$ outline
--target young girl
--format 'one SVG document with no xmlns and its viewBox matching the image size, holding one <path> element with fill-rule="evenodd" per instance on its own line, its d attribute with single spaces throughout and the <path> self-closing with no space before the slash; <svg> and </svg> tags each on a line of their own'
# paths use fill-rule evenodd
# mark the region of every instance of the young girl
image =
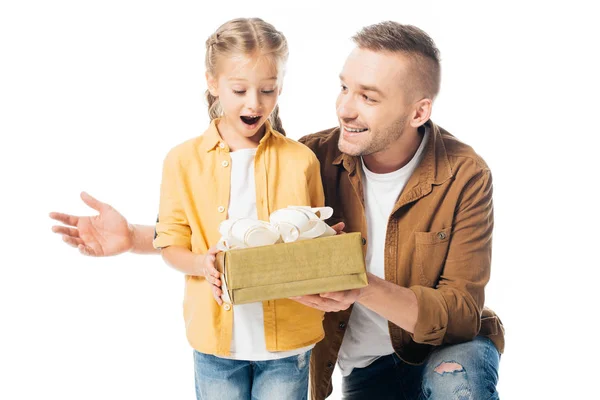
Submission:
<svg viewBox="0 0 600 400">
<path fill-rule="evenodd" d="M 206 75 L 208 86 L 207 96 L 212 123 L 202 135 L 178 145 L 169 152 L 164 162 L 159 211 L 154 246 L 161 249 L 165 262 L 186 274 L 184 316 L 188 340 L 194 349 L 196 391 L 198 399 L 307 399 L 309 357 L 312 346 L 323 338 L 323 313 L 288 299 L 233 306 L 222 302 L 219 275 L 214 266 L 215 245 L 219 239 L 219 224 L 229 218 L 256 218 L 267 221 L 271 212 L 291 205 L 324 206 L 324 198 L 318 162 L 312 151 L 303 145 L 285 137 L 278 114 L 277 101 L 282 89 L 282 80 L 288 49 L 285 37 L 271 25 L 259 19 L 234 19 L 221 26 L 206 42 Z"/>
</svg>

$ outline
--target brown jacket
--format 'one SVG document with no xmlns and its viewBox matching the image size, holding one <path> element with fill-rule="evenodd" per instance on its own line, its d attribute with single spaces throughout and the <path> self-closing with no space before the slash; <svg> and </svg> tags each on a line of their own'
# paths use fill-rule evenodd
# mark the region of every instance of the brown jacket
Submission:
<svg viewBox="0 0 600 400">
<path fill-rule="evenodd" d="M 408 363 L 422 363 L 435 346 L 469 341 L 478 334 L 490 337 L 500 352 L 504 350 L 504 330 L 498 317 L 490 310 L 484 307 L 484 288 L 490 277 L 493 220 L 492 179 L 490 171 L 485 162 L 468 146 L 459 141 L 443 129 L 428 121 L 431 133 L 421 162 L 405 186 L 389 218 L 386 237 L 385 279 L 412 290 L 418 300 L 418 318 L 413 335 L 390 322 L 389 329 L 393 347 L 398 356 Z M 334 209 L 334 214 L 329 223 L 345 222 L 347 232 L 361 232 L 368 242 L 360 168 L 360 159 L 341 153 L 338 148 L 339 127 L 303 137 L 300 141 L 313 150 L 320 162 L 326 204 Z M 311 360 L 311 396 L 313 400 L 325 399 L 332 392 L 331 377 L 352 308 L 336 313 L 327 313 L 324 321 L 325 339 L 315 346 Z"/>
</svg>

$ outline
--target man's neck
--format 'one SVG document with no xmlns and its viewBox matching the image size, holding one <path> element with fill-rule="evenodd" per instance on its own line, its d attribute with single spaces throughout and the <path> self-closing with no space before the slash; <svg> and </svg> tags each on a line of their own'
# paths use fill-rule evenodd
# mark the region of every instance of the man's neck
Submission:
<svg viewBox="0 0 600 400">
<path fill-rule="evenodd" d="M 385 149 L 378 152 L 362 156 L 364 162 L 369 171 L 380 174 L 389 173 L 400 169 L 407 165 L 412 159 L 416 153 L 424 136 L 416 129 L 410 129 L 403 133 L 400 138 Z"/>
</svg>

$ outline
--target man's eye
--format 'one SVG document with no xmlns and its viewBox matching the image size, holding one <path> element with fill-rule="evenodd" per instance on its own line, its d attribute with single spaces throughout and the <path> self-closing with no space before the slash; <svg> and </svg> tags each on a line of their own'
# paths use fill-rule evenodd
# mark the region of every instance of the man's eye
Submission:
<svg viewBox="0 0 600 400">
<path fill-rule="evenodd" d="M 371 98 L 366 95 L 362 95 L 363 99 L 367 102 L 370 103 L 374 103 L 377 101 Z"/>
</svg>

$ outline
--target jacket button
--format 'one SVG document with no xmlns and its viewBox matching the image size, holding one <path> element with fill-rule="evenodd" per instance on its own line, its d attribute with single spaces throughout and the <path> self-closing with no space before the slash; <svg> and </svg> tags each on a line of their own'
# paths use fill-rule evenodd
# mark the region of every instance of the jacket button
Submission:
<svg viewBox="0 0 600 400">
<path fill-rule="evenodd" d="M 362 238 L 362 245 L 366 245 L 366 239 L 364 238 Z"/>
<path fill-rule="evenodd" d="M 231 308 L 230 304 L 226 303 L 225 303 L 223 307 L 226 311 L 229 311 Z"/>
<path fill-rule="evenodd" d="M 334 365 L 331 361 L 327 363 L 327 368 L 329 369 L 333 369 Z"/>
<path fill-rule="evenodd" d="M 343 321 L 342 320 L 339 324 L 339 329 L 344 329 L 346 327 L 346 323 Z"/>
<path fill-rule="evenodd" d="M 437 235 L 440 240 L 444 240 L 446 238 L 446 234 L 443 232 L 439 232 Z"/>
<path fill-rule="evenodd" d="M 224 167 L 228 167 L 229 166 L 229 162 L 226 160 L 225 159 L 222 163 L 223 168 Z"/>
<path fill-rule="evenodd" d="M 218 210 L 219 213 L 223 213 L 225 211 L 225 207 L 221 206 L 219 206 L 217 210 Z"/>
</svg>

